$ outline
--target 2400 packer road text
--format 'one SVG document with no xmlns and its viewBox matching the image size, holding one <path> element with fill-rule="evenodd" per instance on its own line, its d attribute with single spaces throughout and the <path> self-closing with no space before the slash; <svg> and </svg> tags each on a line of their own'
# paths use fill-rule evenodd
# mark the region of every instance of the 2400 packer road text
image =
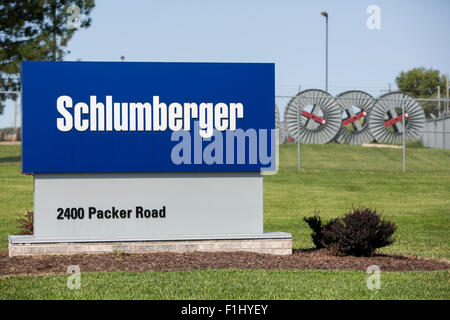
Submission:
<svg viewBox="0 0 450 320">
<path fill-rule="evenodd" d="M 81 220 L 86 218 L 91 219 L 130 219 L 133 217 L 137 219 L 166 218 L 166 206 L 162 206 L 162 208 L 158 209 L 154 208 L 152 209 L 148 209 L 141 206 L 136 206 L 135 209 L 119 209 L 113 206 L 111 209 L 98 209 L 95 207 L 88 207 L 86 211 L 84 207 L 79 207 L 57 208 L 57 220 Z"/>
</svg>

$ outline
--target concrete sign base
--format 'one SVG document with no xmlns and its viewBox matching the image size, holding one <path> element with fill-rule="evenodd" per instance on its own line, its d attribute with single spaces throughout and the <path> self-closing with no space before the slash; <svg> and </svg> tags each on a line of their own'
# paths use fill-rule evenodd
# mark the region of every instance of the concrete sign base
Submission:
<svg viewBox="0 0 450 320">
<path fill-rule="evenodd" d="M 235 173 L 200 172 L 196 173 L 101 173 L 79 174 L 35 174 L 34 223 L 34 236 L 9 236 L 9 245 L 10 255 L 111 252 L 117 247 L 129 252 L 173 251 L 177 252 L 194 251 L 250 251 L 263 253 L 288 254 L 292 253 L 292 237 L 289 233 L 275 232 L 263 233 L 263 178 L 260 173 L 254 172 Z"/>
<path fill-rule="evenodd" d="M 33 236 L 9 236 L 9 256 L 24 256 L 50 254 L 67 254 L 90 253 L 111 253 L 115 252 L 134 253 L 169 252 L 175 252 L 179 253 L 196 251 L 207 252 L 218 252 L 225 251 L 230 252 L 243 251 L 267 254 L 284 255 L 292 254 L 292 238 L 290 234 L 278 232 L 269 232 L 263 234 L 261 238 L 245 239 L 200 240 L 158 241 L 130 241 L 124 242 L 120 241 L 98 242 L 83 242 L 33 243 Z"/>
</svg>

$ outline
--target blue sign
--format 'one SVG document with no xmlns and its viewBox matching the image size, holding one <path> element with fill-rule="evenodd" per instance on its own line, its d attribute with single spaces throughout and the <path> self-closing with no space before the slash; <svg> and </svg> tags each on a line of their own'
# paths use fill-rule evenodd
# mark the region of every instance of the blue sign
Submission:
<svg viewBox="0 0 450 320">
<path fill-rule="evenodd" d="M 154 63 L 114 62 L 22 62 L 22 101 L 23 113 L 22 142 L 23 172 L 30 173 L 153 172 L 234 171 L 258 171 L 275 167 L 274 64 L 264 63 Z"/>
</svg>

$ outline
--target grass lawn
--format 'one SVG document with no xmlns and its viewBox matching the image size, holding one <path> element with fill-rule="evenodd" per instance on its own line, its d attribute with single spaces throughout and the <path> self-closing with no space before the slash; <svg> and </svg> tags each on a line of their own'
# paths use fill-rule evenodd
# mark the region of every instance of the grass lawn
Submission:
<svg viewBox="0 0 450 320">
<path fill-rule="evenodd" d="M 66 286 L 68 275 L 35 276 L 31 277 L 19 276 L 0 278 L 0 299 L 7 299 L 439 299 L 450 299 L 448 280 L 450 275 L 448 271 L 428 272 L 415 272 L 381 273 L 381 290 L 369 290 L 366 286 L 367 275 L 363 272 L 351 271 L 296 271 L 232 270 L 200 270 L 198 271 L 164 272 L 126 273 L 90 273 L 81 275 L 81 288 L 77 290 L 69 290 Z"/>
<path fill-rule="evenodd" d="M 283 231 L 293 233 L 294 248 L 309 248 L 313 246 L 309 236 L 310 231 L 302 219 L 317 209 L 325 219 L 341 215 L 353 205 L 364 205 L 384 211 L 398 225 L 397 242 L 382 252 L 434 258 L 450 258 L 450 151 L 412 147 L 407 149 L 407 173 L 402 173 L 402 150 L 329 144 L 325 145 L 302 145 L 302 171 L 297 171 L 296 145 L 284 145 L 280 147 L 280 169 L 277 175 L 264 177 L 264 218 L 265 230 Z M 277 271 L 205 270 L 182 272 L 111 273 L 82 274 L 82 290 L 70 290 L 66 288 L 67 275 L 1 277 L 0 282 L 0 298 L 86 298 L 205 299 L 209 298 L 226 299 L 282 299 L 355 299 L 427 299 L 450 298 L 449 272 L 401 272 L 395 273 L 381 272 L 382 290 L 368 290 L 365 283 L 367 273 L 354 271 Z M 0 146 L 0 250 L 7 250 L 7 235 L 16 233 L 16 213 L 32 210 L 33 177 L 20 175 L 20 146 Z"/>
</svg>

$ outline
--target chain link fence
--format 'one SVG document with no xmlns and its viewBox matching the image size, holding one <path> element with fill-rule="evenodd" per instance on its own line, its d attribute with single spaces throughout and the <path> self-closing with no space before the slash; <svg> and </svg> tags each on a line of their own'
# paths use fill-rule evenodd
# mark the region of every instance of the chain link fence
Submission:
<svg viewBox="0 0 450 320">
<path fill-rule="evenodd" d="M 295 96 L 277 96 L 277 101 L 287 100 L 281 112 L 275 107 L 280 119 L 277 124 L 280 131 L 281 154 L 286 149 L 296 153 L 296 164 L 292 160 L 283 162 L 286 157 L 281 156 L 280 167 L 286 166 L 301 169 L 365 170 L 401 172 L 413 171 L 418 172 L 436 171 L 450 172 L 450 118 L 448 114 L 449 99 L 416 99 L 400 92 L 387 93 L 375 98 L 362 91 L 352 90 L 333 96 L 324 91 L 312 89 L 303 91 Z"/>
<path fill-rule="evenodd" d="M 303 169 L 362 170 L 401 171 L 439 171 L 450 172 L 450 128 L 449 99 L 415 99 L 399 92 L 387 93 L 375 98 L 362 91 L 352 90 L 332 96 L 324 91 L 311 89 L 303 91 L 295 96 L 285 95 L 276 96 L 278 102 L 282 101 L 281 110 L 276 105 L 276 125 L 279 129 L 281 149 L 280 167 Z M 10 102 L 8 107 L 13 108 L 13 122 L 10 127 L 0 129 L 0 141 L 16 141 L 21 139 L 21 109 L 20 92 L 13 92 L 19 94 L 19 99 Z M 290 155 L 282 156 L 287 149 L 289 154 L 295 154 L 296 160 Z"/>
<path fill-rule="evenodd" d="M 21 91 L 0 91 L 0 95 L 9 96 L 16 95 L 16 99 L 8 99 L 4 102 L 6 105 L 3 111 L 3 114 L 0 114 L 0 117 L 7 118 L 6 112 L 12 113 L 12 119 L 7 122 L 0 121 L 1 126 L 0 129 L 0 142 L 12 142 L 21 141 Z"/>
</svg>

